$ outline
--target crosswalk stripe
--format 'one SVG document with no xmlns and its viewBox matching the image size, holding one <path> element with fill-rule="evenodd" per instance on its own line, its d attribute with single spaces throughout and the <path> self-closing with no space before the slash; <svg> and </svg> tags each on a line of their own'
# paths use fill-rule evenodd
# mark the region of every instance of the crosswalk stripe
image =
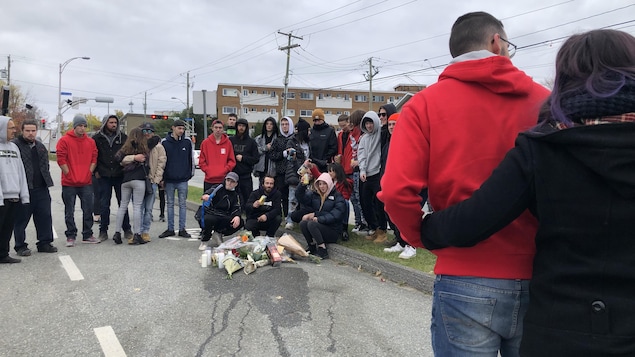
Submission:
<svg viewBox="0 0 635 357">
<path fill-rule="evenodd" d="M 75 264 L 70 256 L 66 255 L 61 255 L 58 257 L 61 262 L 63 267 L 66 271 L 71 281 L 77 281 L 85 279 Z"/>
<path fill-rule="evenodd" d="M 94 328 L 94 332 L 99 342 L 103 352 L 106 357 L 126 357 L 126 354 L 122 347 L 111 326 L 103 326 L 105 327 Z"/>
</svg>

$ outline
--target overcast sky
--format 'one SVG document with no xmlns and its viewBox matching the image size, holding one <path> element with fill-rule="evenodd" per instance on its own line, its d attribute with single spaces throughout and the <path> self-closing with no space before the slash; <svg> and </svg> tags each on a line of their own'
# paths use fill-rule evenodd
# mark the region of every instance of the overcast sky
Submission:
<svg viewBox="0 0 635 357">
<path fill-rule="evenodd" d="M 509 40 L 520 47 L 512 61 L 540 83 L 552 77 L 554 57 L 563 39 L 572 34 L 592 29 L 608 27 L 635 34 L 635 1 L 618 0 L 448 1 L 424 0 L 310 1 L 254 0 L 242 1 L 182 0 L 126 1 L 122 0 L 96 1 L 3 0 L 0 9 L 3 24 L 0 37 L 0 69 L 7 67 L 7 56 L 11 56 L 11 82 L 29 94 L 31 103 L 42 109 L 51 120 L 56 116 L 59 64 L 74 56 L 90 56 L 90 60 L 75 60 L 64 69 L 61 90 L 82 97 L 112 96 L 115 101 L 109 108 L 129 112 L 132 101 L 134 113 L 143 113 L 144 93 L 147 93 L 147 113 L 163 110 L 182 110 L 184 105 L 173 97 L 186 101 L 186 74 L 189 70 L 194 90 L 215 90 L 218 82 L 282 86 L 287 56 L 278 47 L 287 45 L 287 39 L 278 30 L 304 38 L 291 40 L 301 46 L 291 51 L 291 87 L 367 89 L 369 84 L 364 79 L 370 56 L 379 71 L 373 82 L 373 89 L 390 90 L 399 83 L 432 84 L 451 58 L 448 49 L 449 30 L 457 17 L 471 11 L 486 11 L 503 20 Z M 106 104 L 89 103 L 78 110 L 70 110 L 64 115 L 67 122 L 77 112 L 103 115 L 107 112 Z"/>
</svg>

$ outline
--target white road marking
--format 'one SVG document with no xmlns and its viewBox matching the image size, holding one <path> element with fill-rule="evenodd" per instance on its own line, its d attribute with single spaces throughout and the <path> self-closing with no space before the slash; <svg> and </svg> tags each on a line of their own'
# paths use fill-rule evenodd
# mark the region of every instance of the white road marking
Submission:
<svg viewBox="0 0 635 357">
<path fill-rule="evenodd" d="M 181 240 L 181 238 L 173 237 L 167 237 L 164 239 L 168 240 L 172 240 L 179 241 Z"/>
<path fill-rule="evenodd" d="M 58 236 L 54 228 L 52 228 L 53 234 L 53 236 L 54 240 L 58 238 Z"/>
<path fill-rule="evenodd" d="M 61 255 L 60 254 L 59 259 L 62 263 L 63 268 L 65 269 L 70 279 L 73 281 L 83 280 L 84 278 L 83 276 L 75 264 L 70 256 L 66 255 Z"/>
<path fill-rule="evenodd" d="M 116 336 L 111 326 L 103 326 L 105 327 L 94 328 L 94 332 L 99 341 L 101 347 L 103 352 L 106 357 L 126 357 L 126 354 Z"/>
</svg>

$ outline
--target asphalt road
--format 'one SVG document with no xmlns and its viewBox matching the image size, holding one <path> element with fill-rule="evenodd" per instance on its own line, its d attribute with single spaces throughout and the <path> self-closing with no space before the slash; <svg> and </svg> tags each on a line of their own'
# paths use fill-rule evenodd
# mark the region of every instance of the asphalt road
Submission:
<svg viewBox="0 0 635 357">
<path fill-rule="evenodd" d="M 350 266 L 328 260 L 319 265 L 303 261 L 296 264 L 285 263 L 280 267 L 264 267 L 249 275 L 236 271 L 232 280 L 225 279 L 225 272 L 213 267 L 201 268 L 197 239 L 156 239 L 166 227 L 166 223 L 154 222 L 151 229 L 152 242 L 143 246 L 116 245 L 110 240 L 100 244 L 80 244 L 72 248 L 64 247 L 64 223 L 58 167 L 52 162 L 52 171 L 56 186 L 52 188 L 54 229 L 58 236 L 55 244 L 60 251 L 56 254 L 35 253 L 18 264 L 0 265 L 2 316 L 0 327 L 0 356 L 363 356 L 432 356 L 429 332 L 431 296 L 384 280 Z M 192 212 L 188 211 L 187 226 L 192 233 L 198 233 Z M 35 247 L 35 229 L 29 225 L 26 242 Z M 81 211 L 77 202 L 76 221 L 80 223 Z M 115 230 L 112 225 L 109 230 L 111 237 Z M 116 213 L 113 205 L 111 223 Z M 154 213 L 158 218 L 158 201 Z"/>
</svg>

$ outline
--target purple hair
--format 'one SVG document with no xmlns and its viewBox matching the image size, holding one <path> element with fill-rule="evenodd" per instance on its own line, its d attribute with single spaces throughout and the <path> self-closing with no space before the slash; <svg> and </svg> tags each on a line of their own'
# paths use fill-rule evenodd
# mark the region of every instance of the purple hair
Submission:
<svg viewBox="0 0 635 357">
<path fill-rule="evenodd" d="M 593 30 L 585 33 L 573 35 L 564 42 L 556 57 L 556 74 L 553 89 L 543 108 L 541 120 L 551 119 L 569 126 L 581 118 L 572 117 L 572 113 L 575 109 L 562 104 L 564 100 L 581 94 L 586 94 L 593 98 L 608 98 L 617 94 L 627 82 L 635 80 L 635 38 L 629 34 L 621 31 L 604 29 L 605 30 Z"/>
</svg>

